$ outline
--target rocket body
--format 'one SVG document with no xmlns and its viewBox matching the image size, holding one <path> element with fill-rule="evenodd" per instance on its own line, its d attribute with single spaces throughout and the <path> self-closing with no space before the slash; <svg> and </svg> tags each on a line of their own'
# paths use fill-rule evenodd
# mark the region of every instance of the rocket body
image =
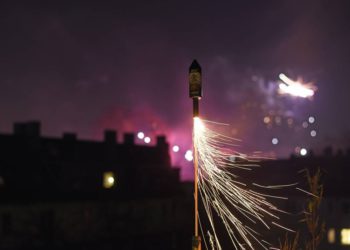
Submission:
<svg viewBox="0 0 350 250">
<path fill-rule="evenodd" d="M 193 117 L 199 117 L 199 101 L 202 96 L 202 85 L 201 80 L 202 82 L 201 68 L 197 61 L 194 59 L 189 69 L 189 96 L 193 101 Z M 195 232 L 192 243 L 192 250 L 201 250 L 201 241 L 198 230 L 198 172 L 198 152 L 194 143 L 194 162 L 194 196 L 195 224 L 194 222 L 195 228 Z"/>
<path fill-rule="evenodd" d="M 193 60 L 193 61 L 189 69 L 189 97 L 193 99 L 193 116 L 198 118 L 199 114 L 199 100 L 201 99 L 202 95 L 202 81 L 201 68 L 199 64 L 196 60 Z"/>
</svg>

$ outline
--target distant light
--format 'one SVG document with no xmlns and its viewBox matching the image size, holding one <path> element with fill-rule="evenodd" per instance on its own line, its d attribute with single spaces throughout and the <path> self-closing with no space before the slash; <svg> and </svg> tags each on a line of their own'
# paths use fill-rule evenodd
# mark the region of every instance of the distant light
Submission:
<svg viewBox="0 0 350 250">
<path fill-rule="evenodd" d="M 233 136 L 236 136 L 238 132 L 238 130 L 236 128 L 232 128 L 231 133 Z"/>
<path fill-rule="evenodd" d="M 290 127 L 293 123 L 293 119 L 292 118 L 288 118 L 287 121 L 287 122 Z"/>
<path fill-rule="evenodd" d="M 341 230 L 341 244 L 344 245 L 350 245 L 350 229 L 348 228 L 344 228 L 342 229 Z"/>
<path fill-rule="evenodd" d="M 328 243 L 332 244 L 335 243 L 335 239 L 336 233 L 334 228 L 330 228 L 328 231 L 327 235 Z"/>
<path fill-rule="evenodd" d="M 265 124 L 271 123 L 270 122 L 271 120 L 269 116 L 265 116 L 263 120 Z"/>
<path fill-rule="evenodd" d="M 308 152 L 307 151 L 305 148 L 301 148 L 300 151 L 300 155 L 302 156 L 306 156 Z"/>
<path fill-rule="evenodd" d="M 145 136 L 143 132 L 138 132 L 137 137 L 142 140 L 144 137 Z"/>
<path fill-rule="evenodd" d="M 273 138 L 272 140 L 272 144 L 277 145 L 279 142 L 280 141 L 276 138 Z"/>
<path fill-rule="evenodd" d="M 172 149 L 174 153 L 175 152 L 179 152 L 180 149 L 178 145 L 174 145 Z"/>
<path fill-rule="evenodd" d="M 148 144 L 149 143 L 151 142 L 151 138 L 149 137 L 145 137 L 144 140 L 144 142 Z"/>
<path fill-rule="evenodd" d="M 315 118 L 312 116 L 311 115 L 308 119 L 309 123 L 311 124 L 315 122 Z"/>
<path fill-rule="evenodd" d="M 279 125 L 280 125 L 282 121 L 281 117 L 277 116 L 276 115 L 275 120 L 276 124 Z"/>
<path fill-rule="evenodd" d="M 308 123 L 306 121 L 302 123 L 302 127 L 305 128 L 309 127 L 308 126 Z"/>
<path fill-rule="evenodd" d="M 185 159 L 188 161 L 192 161 L 193 159 L 193 155 L 192 150 L 187 150 L 185 154 Z"/>
<path fill-rule="evenodd" d="M 299 154 L 300 152 L 301 147 L 297 146 L 297 148 L 296 146 L 294 150 L 296 154 Z"/>
<path fill-rule="evenodd" d="M 314 137 L 318 134 L 317 133 L 315 130 L 312 130 L 310 133 L 311 136 Z"/>
</svg>

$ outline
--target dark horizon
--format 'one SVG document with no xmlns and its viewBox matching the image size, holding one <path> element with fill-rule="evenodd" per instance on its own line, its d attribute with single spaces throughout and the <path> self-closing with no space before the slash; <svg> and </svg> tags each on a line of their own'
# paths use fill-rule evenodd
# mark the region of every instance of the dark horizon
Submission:
<svg viewBox="0 0 350 250">
<path fill-rule="evenodd" d="M 80 140 L 75 134 L 67 133 L 60 138 L 49 138 L 40 136 L 40 124 L 36 122 L 14 124 L 14 134 L 0 134 L 0 204 L 0 249 L 26 249 L 30 250 L 53 249 L 116 249 L 131 250 L 142 249 L 163 250 L 165 245 L 169 245 L 168 249 L 181 250 L 185 249 L 190 245 L 193 232 L 193 182 L 181 182 L 179 169 L 172 168 L 166 137 L 158 137 L 155 145 L 136 145 L 134 134 L 125 134 L 123 142 L 117 142 L 115 131 L 105 131 L 103 141 L 92 141 Z M 237 177 L 229 180 L 244 183 L 244 191 L 255 189 L 258 192 L 269 192 L 263 198 L 263 202 L 271 202 L 279 208 L 278 222 L 300 232 L 299 246 L 303 245 L 308 236 L 306 223 L 300 223 L 311 199 L 320 200 L 320 196 L 309 196 L 308 191 L 315 193 L 305 175 L 306 168 L 312 176 L 320 169 L 322 197 L 321 207 L 317 212 L 321 220 L 326 222 L 326 233 L 318 249 L 343 249 L 349 242 L 350 225 L 346 218 L 349 214 L 349 198 L 350 191 L 348 179 L 349 174 L 350 153 L 336 156 L 329 151 L 320 157 L 310 155 L 306 157 L 294 157 L 287 160 L 261 161 L 258 169 L 253 161 L 254 171 L 248 171 L 244 168 L 236 168 L 231 172 Z M 242 216 L 235 206 L 230 208 L 244 225 L 250 225 L 275 247 L 286 232 L 275 225 L 268 230 L 260 224 Z M 219 220 L 215 215 L 216 231 L 223 249 L 229 249 L 233 246 Z M 204 232 L 211 229 L 202 205 L 203 197 L 200 201 L 199 211 Z M 231 162 L 238 166 L 249 166 L 248 161 L 238 159 Z M 208 243 L 209 239 L 205 233 L 201 233 L 202 240 Z M 287 198 L 273 199 L 282 195 Z M 232 224 L 232 230 L 238 229 Z M 222 164 L 221 171 L 226 171 Z M 280 188 L 274 188 L 277 183 Z"/>
</svg>

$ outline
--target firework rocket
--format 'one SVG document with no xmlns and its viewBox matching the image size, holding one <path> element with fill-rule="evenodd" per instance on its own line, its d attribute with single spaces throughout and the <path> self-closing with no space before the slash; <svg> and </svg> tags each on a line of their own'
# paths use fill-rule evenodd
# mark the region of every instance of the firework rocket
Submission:
<svg viewBox="0 0 350 250">
<path fill-rule="evenodd" d="M 208 232 L 211 249 L 222 250 L 219 238 L 218 231 L 213 215 L 214 212 L 220 218 L 234 249 L 248 249 L 253 250 L 259 247 L 266 250 L 278 248 L 273 248 L 272 244 L 262 239 L 260 233 L 256 231 L 251 225 L 259 224 L 269 230 L 273 226 L 294 232 L 294 231 L 283 226 L 276 222 L 279 218 L 278 213 L 283 212 L 270 202 L 267 197 L 279 199 L 287 199 L 284 197 L 279 197 L 252 190 L 246 183 L 239 181 L 237 176 L 233 170 L 238 169 L 252 170 L 256 166 L 256 157 L 249 158 L 237 152 L 231 147 L 235 146 L 234 139 L 219 133 L 214 130 L 210 129 L 210 124 L 219 124 L 202 119 L 199 115 L 199 101 L 202 97 L 201 68 L 195 59 L 189 69 L 189 96 L 193 101 L 193 154 L 194 176 L 194 236 L 192 242 L 192 250 L 201 250 L 201 238 L 198 231 L 200 225 L 203 238 L 204 246 L 208 249 L 203 230 L 199 220 L 198 206 L 199 194 L 201 198 L 201 204 L 207 215 L 209 226 Z M 240 163 L 235 160 L 236 157 L 244 158 L 244 162 Z M 269 186 L 265 188 L 278 188 L 283 186 Z M 255 185 L 259 187 L 265 187 L 257 184 Z M 241 221 L 241 217 L 247 219 Z"/>
<path fill-rule="evenodd" d="M 193 119 L 199 119 L 199 101 L 202 96 L 201 79 L 201 67 L 195 59 L 191 65 L 189 69 L 189 96 L 193 101 Z M 198 156 L 197 149 L 195 143 L 193 143 L 194 151 L 194 203 L 195 227 L 194 232 L 195 230 L 194 236 L 192 242 L 192 250 L 201 250 L 201 239 L 198 233 L 198 217 L 199 219 L 198 210 Z"/>
</svg>

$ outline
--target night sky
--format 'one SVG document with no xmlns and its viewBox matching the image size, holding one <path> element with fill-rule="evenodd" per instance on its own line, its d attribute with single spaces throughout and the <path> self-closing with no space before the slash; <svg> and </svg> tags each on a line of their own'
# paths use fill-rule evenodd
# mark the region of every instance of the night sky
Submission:
<svg viewBox="0 0 350 250">
<path fill-rule="evenodd" d="M 158 134 L 166 134 L 171 145 L 180 145 L 180 152 L 173 154 L 174 164 L 186 165 L 183 159 L 184 152 L 191 147 L 192 103 L 188 96 L 188 68 L 195 57 L 202 66 L 204 96 L 201 102 L 201 113 L 206 119 L 231 124 L 225 128 L 233 136 L 243 140 L 239 151 L 248 152 L 259 150 L 271 156 L 282 157 L 289 156 L 297 146 L 320 152 L 327 144 L 337 148 L 350 147 L 350 106 L 348 72 L 350 65 L 350 1 L 216 1 L 122 1 L 106 4 L 81 1 L 60 1 L 42 4 L 0 3 L 0 131 L 8 133 L 12 130 L 12 123 L 16 121 L 38 120 L 42 121 L 42 133 L 47 136 L 60 136 L 64 132 L 78 132 L 78 138 L 102 140 L 103 129 L 117 129 L 120 135 L 126 131 L 136 132 L 142 131 L 153 138 Z M 314 99 L 305 99 L 277 95 L 278 75 L 281 71 L 293 79 L 302 78 L 306 82 L 313 82 L 317 89 Z M 192 170 L 186 167 L 182 177 L 187 177 Z M 314 123 L 307 123 L 309 116 L 316 118 Z M 271 144 L 272 138 L 278 138 L 278 145 Z M 315 137 L 309 136 L 312 129 L 318 133 Z M 263 121 L 267 116 L 272 122 L 267 124 Z"/>
</svg>

